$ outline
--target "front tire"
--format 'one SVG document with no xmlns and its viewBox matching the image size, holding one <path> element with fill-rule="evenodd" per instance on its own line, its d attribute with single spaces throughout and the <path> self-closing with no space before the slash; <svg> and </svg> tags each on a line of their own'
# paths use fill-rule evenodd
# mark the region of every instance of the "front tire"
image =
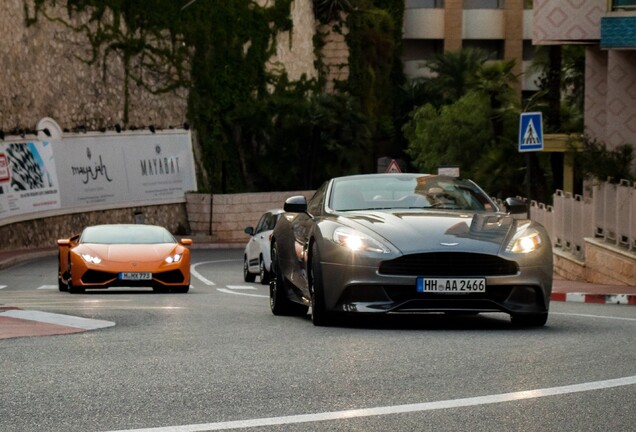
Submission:
<svg viewBox="0 0 636 432">
<path fill-rule="evenodd" d="M 310 283 L 312 313 L 311 315 L 313 324 L 316 326 L 329 326 L 333 324 L 334 319 L 333 314 L 326 310 L 324 292 L 324 287 L 322 275 L 322 270 L 320 264 L 320 258 L 317 247 L 314 242 L 311 248 Z"/>
<path fill-rule="evenodd" d="M 264 260 L 263 262 L 262 256 L 259 260 L 259 272 L 260 282 L 262 285 L 266 285 L 269 283 L 270 279 L 270 273 L 265 267 Z"/>
<path fill-rule="evenodd" d="M 511 315 L 511 321 L 514 326 L 519 327 L 541 327 L 545 325 L 547 321 L 548 317 L 548 313 L 528 314 L 515 314 Z"/>
<path fill-rule="evenodd" d="M 307 306 L 292 301 L 287 298 L 284 278 L 280 269 L 276 243 L 272 247 L 272 274 L 269 282 L 270 294 L 270 308 L 273 314 L 277 316 L 303 316 L 307 314 L 308 310 Z"/>
<path fill-rule="evenodd" d="M 256 277 L 256 275 L 249 272 L 249 265 L 248 260 L 246 254 L 244 257 L 243 274 L 245 283 L 246 282 L 254 282 Z"/>
<path fill-rule="evenodd" d="M 188 293 L 190 286 L 189 284 L 185 285 L 172 288 L 173 292 L 176 293 L 181 293 L 183 294 Z"/>
<path fill-rule="evenodd" d="M 72 283 L 72 279 L 70 275 L 69 276 L 69 280 L 67 285 L 68 291 L 72 294 L 80 294 L 85 292 L 85 289 L 82 287 L 75 287 Z"/>
</svg>

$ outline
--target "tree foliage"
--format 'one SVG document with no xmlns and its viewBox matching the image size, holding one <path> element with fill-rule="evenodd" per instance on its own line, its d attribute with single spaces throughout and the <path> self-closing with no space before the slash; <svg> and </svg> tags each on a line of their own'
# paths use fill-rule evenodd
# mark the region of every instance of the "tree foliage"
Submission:
<svg viewBox="0 0 636 432">
<path fill-rule="evenodd" d="M 377 11 L 378 20 L 358 21 L 365 14 L 344 0 L 314 0 L 314 8 L 321 19 L 350 16 L 353 22 L 361 22 L 355 40 L 370 44 L 379 43 L 377 50 L 357 51 L 356 65 L 373 77 L 371 90 L 350 91 L 351 87 L 333 95 L 324 95 L 319 81 L 304 78 L 291 83 L 286 74 L 268 63 L 276 49 L 276 35 L 293 29 L 290 10 L 292 0 L 277 0 L 262 6 L 255 0 L 233 0 L 228 2 L 159 0 L 25 0 L 28 25 L 35 25 L 42 16 L 85 36 L 88 55 L 81 60 L 91 64 L 100 64 L 105 72 L 115 56 L 125 65 L 122 81 L 122 99 L 125 127 L 128 120 L 130 86 L 137 85 L 155 93 L 186 89 L 188 96 L 188 120 L 197 135 L 202 151 L 202 164 L 207 174 L 207 181 L 199 182 L 200 189 L 217 192 L 236 192 L 249 190 L 314 188 L 328 176 L 370 170 L 371 132 L 386 117 L 384 107 L 390 112 L 390 75 L 397 56 L 394 43 L 397 32 L 391 18 L 382 11 Z M 59 4 L 65 5 L 65 15 L 59 15 Z"/>
<path fill-rule="evenodd" d="M 634 146 L 629 144 L 625 144 L 609 150 L 605 144 L 593 138 L 586 136 L 583 140 L 583 149 L 573 149 L 575 156 L 575 166 L 580 177 L 592 177 L 602 181 L 609 181 L 617 183 L 622 180 L 636 181 L 636 172 L 634 169 L 636 158 L 636 154 Z"/>
<path fill-rule="evenodd" d="M 463 177 L 472 178 L 494 195 L 502 197 L 524 194 L 524 176 L 526 172 L 526 163 L 517 150 L 518 119 L 520 109 L 513 88 L 517 78 L 512 72 L 515 61 L 493 61 L 485 51 L 468 49 L 440 54 L 426 65 L 434 74 L 412 88 L 414 98 L 427 98 L 432 101 L 414 110 L 403 130 L 409 143 L 407 153 L 412 157 L 414 165 L 423 172 L 436 172 L 439 166 L 458 166 Z M 537 185 L 535 195 L 545 188 Z"/>
</svg>

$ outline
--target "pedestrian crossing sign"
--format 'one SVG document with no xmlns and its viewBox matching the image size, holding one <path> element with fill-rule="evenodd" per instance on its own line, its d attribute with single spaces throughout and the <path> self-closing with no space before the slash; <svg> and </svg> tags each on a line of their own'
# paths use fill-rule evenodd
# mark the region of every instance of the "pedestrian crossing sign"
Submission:
<svg viewBox="0 0 636 432">
<path fill-rule="evenodd" d="M 531 113 L 522 113 L 520 117 L 519 138 L 519 152 L 542 151 L 544 147 L 543 139 L 542 118 L 542 112 L 533 112 Z"/>
</svg>

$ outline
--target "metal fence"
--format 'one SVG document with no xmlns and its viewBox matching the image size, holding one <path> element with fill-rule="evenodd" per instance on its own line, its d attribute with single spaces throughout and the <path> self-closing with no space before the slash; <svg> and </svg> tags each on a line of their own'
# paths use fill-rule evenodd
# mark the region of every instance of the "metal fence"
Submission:
<svg viewBox="0 0 636 432">
<path fill-rule="evenodd" d="M 618 184 L 613 184 L 608 182 L 593 184 L 591 198 L 585 198 L 580 195 L 574 195 L 557 190 L 553 197 L 553 206 L 532 201 L 530 207 L 531 218 L 545 226 L 549 233 L 554 247 L 570 253 L 580 260 L 585 260 L 584 238 L 589 237 L 600 239 L 631 252 L 636 252 L 636 183 L 632 184 L 628 181 L 623 180 Z"/>
</svg>

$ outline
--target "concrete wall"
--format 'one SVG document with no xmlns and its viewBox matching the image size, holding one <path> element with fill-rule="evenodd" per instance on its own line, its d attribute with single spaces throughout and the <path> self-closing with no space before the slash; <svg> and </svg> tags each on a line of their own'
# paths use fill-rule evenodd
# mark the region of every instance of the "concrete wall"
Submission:
<svg viewBox="0 0 636 432">
<path fill-rule="evenodd" d="M 187 209 L 189 224 L 192 236 L 195 240 L 218 243 L 246 243 L 249 238 L 244 232 L 244 227 L 255 226 L 263 213 L 271 209 L 282 208 L 285 200 L 291 196 L 303 195 L 309 198 L 313 195 L 314 191 L 292 191 L 290 192 L 250 193 L 215 195 L 191 193 L 186 194 Z"/>
<path fill-rule="evenodd" d="M 615 246 L 590 238 L 585 238 L 585 261 L 581 261 L 570 254 L 555 249 L 554 260 L 555 273 L 566 279 L 608 285 L 636 286 L 636 256 Z"/>
</svg>

